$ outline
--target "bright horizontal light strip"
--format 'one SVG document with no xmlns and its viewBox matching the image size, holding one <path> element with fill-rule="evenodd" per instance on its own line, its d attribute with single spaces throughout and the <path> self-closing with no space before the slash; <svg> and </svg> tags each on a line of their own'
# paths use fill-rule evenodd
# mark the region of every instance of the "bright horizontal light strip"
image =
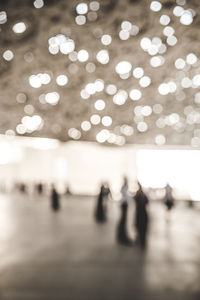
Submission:
<svg viewBox="0 0 200 300">
<path fill-rule="evenodd" d="M 199 200 L 200 191 L 199 180 L 199 176 L 198 174 L 200 166 L 200 159 L 199 161 L 200 154 L 200 150 L 145 150 L 147 149 L 137 151 L 136 156 L 137 170 L 138 174 L 138 178 L 142 185 L 146 187 L 159 188 L 164 188 L 168 182 L 173 188 L 179 189 L 190 195 L 192 200 Z"/>
</svg>

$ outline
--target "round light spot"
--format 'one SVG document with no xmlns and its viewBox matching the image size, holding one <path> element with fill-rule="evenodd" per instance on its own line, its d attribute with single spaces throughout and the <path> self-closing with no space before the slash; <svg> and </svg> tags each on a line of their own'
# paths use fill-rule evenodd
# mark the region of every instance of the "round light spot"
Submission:
<svg viewBox="0 0 200 300">
<path fill-rule="evenodd" d="M 57 75 L 56 82 L 59 86 L 63 86 L 67 84 L 68 82 L 68 77 L 65 75 L 59 75 L 58 77 Z"/>
<path fill-rule="evenodd" d="M 162 15 L 160 18 L 160 24 L 164 26 L 167 26 L 170 22 L 170 17 L 167 15 Z"/>
<path fill-rule="evenodd" d="M 77 25 L 84 25 L 86 22 L 86 17 L 83 15 L 78 15 L 80 16 L 76 16 L 75 21 Z"/>
<path fill-rule="evenodd" d="M 76 10 L 77 14 L 78 14 L 82 15 L 87 13 L 88 11 L 88 7 L 86 3 L 80 3 L 76 6 Z"/>
<path fill-rule="evenodd" d="M 151 10 L 155 12 L 157 12 L 161 10 L 162 6 L 162 4 L 158 1 L 152 1 L 150 7 Z"/>
<path fill-rule="evenodd" d="M 144 70 L 142 68 L 138 67 L 134 69 L 133 72 L 133 76 L 136 78 L 141 78 L 144 74 Z"/>
<path fill-rule="evenodd" d="M 47 93 L 45 96 L 45 100 L 48 104 L 55 105 L 59 102 L 60 98 L 60 95 L 56 92 L 49 92 L 51 93 Z"/>
<path fill-rule="evenodd" d="M 81 62 L 86 62 L 88 60 L 89 56 L 88 51 L 83 49 L 84 50 L 80 50 L 77 55 L 78 60 Z"/>
<path fill-rule="evenodd" d="M 168 84 L 164 83 L 163 83 L 159 85 L 158 90 L 161 95 L 167 95 L 169 92 L 169 88 Z"/>
<path fill-rule="evenodd" d="M 101 41 L 103 45 L 107 46 L 111 44 L 112 40 L 111 36 L 107 34 L 105 36 L 104 34 L 101 38 Z"/>
<path fill-rule="evenodd" d="M 24 22 L 18 22 L 20 23 L 16 23 L 12 28 L 14 32 L 18 34 L 22 33 L 26 31 L 26 26 Z"/>
<path fill-rule="evenodd" d="M 121 75 L 129 73 L 131 71 L 132 67 L 131 63 L 127 61 L 122 61 L 118 63 L 115 68 L 116 73 L 120 74 Z"/>
<path fill-rule="evenodd" d="M 146 88 L 144 87 L 148 87 L 151 83 L 151 81 L 150 77 L 146 76 L 143 76 L 140 80 L 139 82 L 140 86 Z"/>
<path fill-rule="evenodd" d="M 81 127 L 83 131 L 89 131 L 91 129 L 91 125 L 89 121 L 84 121 L 81 123 Z"/>
<path fill-rule="evenodd" d="M 10 50 L 6 50 L 3 54 L 3 58 L 7 61 L 11 61 L 14 57 L 14 55 L 12 51 Z"/>
<path fill-rule="evenodd" d="M 109 52 L 106 50 L 101 50 L 97 53 L 96 57 L 98 62 L 100 62 L 102 64 L 107 64 L 109 61 Z"/>
<path fill-rule="evenodd" d="M 139 132 L 144 132 L 148 130 L 148 125 L 144 122 L 140 122 L 137 124 L 137 128 Z"/>
<path fill-rule="evenodd" d="M 109 116 L 104 116 L 102 119 L 102 124 L 107 127 L 112 125 L 112 118 Z"/>
<path fill-rule="evenodd" d="M 102 100 L 100 99 L 96 101 L 94 105 L 95 109 L 99 110 L 99 111 L 104 109 L 105 107 L 105 102 Z"/>
<path fill-rule="evenodd" d="M 135 101 L 139 100 L 142 96 L 142 94 L 140 90 L 136 89 L 132 89 L 129 94 L 129 97 L 134 101 Z"/>
<path fill-rule="evenodd" d="M 164 135 L 157 135 L 155 138 L 155 143 L 158 145 L 164 145 L 166 143 L 166 139 Z"/>
<path fill-rule="evenodd" d="M 97 114 L 95 114 L 91 116 L 90 119 L 91 123 L 94 125 L 98 125 L 100 123 L 101 119 L 101 117 Z"/>
</svg>

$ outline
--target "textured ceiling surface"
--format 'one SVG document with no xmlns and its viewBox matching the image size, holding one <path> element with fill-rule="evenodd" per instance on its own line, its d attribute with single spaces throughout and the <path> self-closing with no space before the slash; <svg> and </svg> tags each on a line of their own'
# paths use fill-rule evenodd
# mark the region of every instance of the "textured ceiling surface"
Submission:
<svg viewBox="0 0 200 300">
<path fill-rule="evenodd" d="M 200 37 L 200 6 L 198 0 L 161 1 L 155 2 L 144 0 L 107 0 L 95 1 L 37 0 L 1 1 L 0 11 L 0 41 L 1 45 L 0 76 L 0 133 L 57 138 L 63 141 L 74 139 L 103 142 L 113 144 L 135 143 L 187 145 L 200 146 L 200 49 L 199 45 Z M 65 75 L 64 81 L 58 82 L 58 75 Z M 143 69 L 144 73 L 140 77 L 138 67 Z M 117 65 L 123 61 L 127 61 L 126 65 Z M 42 76 L 36 74 L 43 74 L 44 79 L 42 84 Z M 80 7 L 80 2 L 85 3 Z M 100 99 L 104 101 L 96 103 Z"/>
</svg>

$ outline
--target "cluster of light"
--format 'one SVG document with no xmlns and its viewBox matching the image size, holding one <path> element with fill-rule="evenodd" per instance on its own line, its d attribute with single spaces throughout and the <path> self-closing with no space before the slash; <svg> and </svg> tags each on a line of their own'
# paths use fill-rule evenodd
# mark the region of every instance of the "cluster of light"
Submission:
<svg viewBox="0 0 200 300">
<path fill-rule="evenodd" d="M 3 54 L 3 58 L 7 61 L 11 61 L 14 57 L 14 55 L 12 51 L 10 50 L 6 50 Z"/>
<path fill-rule="evenodd" d="M 60 95 L 56 92 L 50 92 L 45 95 L 45 99 L 46 103 L 53 105 L 55 105 L 59 102 L 60 98 Z"/>
<path fill-rule="evenodd" d="M 119 33 L 119 36 L 121 40 L 126 40 L 131 36 L 129 35 L 134 35 L 134 36 L 138 34 L 139 33 L 139 29 L 138 26 L 132 24 L 131 22 L 127 21 L 123 21 L 121 24 L 121 29 Z"/>
<path fill-rule="evenodd" d="M 105 106 L 105 101 L 101 99 L 97 100 L 94 104 L 95 109 L 100 111 L 103 110 L 104 110 Z"/>
<path fill-rule="evenodd" d="M 69 38 L 63 34 L 59 34 L 57 35 L 52 37 L 48 39 L 49 47 L 49 52 L 54 55 L 58 53 L 59 51 L 63 54 L 68 54 L 74 51 L 75 47 L 75 41 Z"/>
<path fill-rule="evenodd" d="M 104 89 L 104 81 L 101 79 L 96 79 L 95 82 L 88 83 L 83 90 L 82 89 L 80 94 L 83 99 L 88 99 L 90 96 L 91 95 L 95 94 L 97 92 L 102 92 Z"/>
<path fill-rule="evenodd" d="M 80 139 L 81 137 L 81 133 L 78 129 L 74 128 L 70 128 L 68 131 L 68 136 L 73 139 L 76 140 Z"/>
<path fill-rule="evenodd" d="M 17 133 L 20 134 L 31 133 L 37 130 L 41 130 L 42 127 L 44 122 L 43 122 L 42 118 L 39 115 L 35 115 L 31 117 L 29 116 L 24 116 L 21 121 L 21 124 L 18 124 L 16 128 Z"/>
<path fill-rule="evenodd" d="M 108 50 L 102 49 L 104 50 L 101 50 L 97 53 L 96 58 L 98 62 L 102 64 L 106 64 L 108 63 L 110 58 L 109 59 L 109 54 Z"/>
<path fill-rule="evenodd" d="M 110 35 L 106 34 L 102 36 L 101 39 L 101 43 L 106 46 L 110 45 L 112 41 L 112 37 Z"/>
<path fill-rule="evenodd" d="M 63 86 L 67 84 L 68 82 L 68 77 L 65 75 L 58 75 L 56 79 L 56 83 L 60 86 Z"/>
<path fill-rule="evenodd" d="M 89 54 L 87 50 L 83 49 L 79 51 L 77 55 L 78 60 L 81 62 L 86 62 L 89 58 Z"/>
<path fill-rule="evenodd" d="M 29 84 L 34 88 L 39 88 L 43 85 L 49 84 L 51 80 L 51 78 L 49 74 L 45 73 L 38 73 L 40 74 L 32 75 L 29 77 Z"/>
<path fill-rule="evenodd" d="M 162 56 L 155 56 L 151 58 L 150 61 L 150 65 L 155 68 L 158 67 L 162 66 L 165 62 L 165 58 Z"/>
<path fill-rule="evenodd" d="M 95 21 L 97 18 L 97 13 L 96 13 L 99 9 L 100 6 L 98 1 L 94 1 L 90 2 L 89 7 L 88 6 L 86 3 L 79 3 L 76 7 L 76 11 L 77 15 L 75 19 L 76 23 L 79 25 L 84 25 L 86 22 L 86 16 L 85 16 L 87 13 L 87 17 L 89 21 Z M 91 11 L 88 12 L 89 8 Z"/>
<path fill-rule="evenodd" d="M 175 16 L 180 18 L 180 23 L 182 23 L 184 25 L 188 25 L 192 24 L 194 16 L 195 16 L 195 11 L 191 9 L 184 10 L 184 8 L 180 6 L 176 6 L 173 11 L 173 13 Z"/>
<path fill-rule="evenodd" d="M 113 102 L 118 105 L 122 105 L 125 104 L 126 101 L 128 97 L 128 93 L 124 90 L 119 90 L 113 97 Z"/>
<path fill-rule="evenodd" d="M 13 31 L 18 34 L 22 33 L 26 31 L 26 26 L 24 22 L 18 22 L 20 23 L 16 23 L 12 28 Z"/>
<path fill-rule="evenodd" d="M 7 15 L 5 11 L 0 11 L 0 24 L 5 24 L 7 21 Z"/>
<path fill-rule="evenodd" d="M 167 95 L 167 94 L 176 92 L 177 88 L 177 86 L 175 82 L 171 81 L 167 83 L 161 83 L 158 88 L 158 92 L 162 95 Z"/>
<path fill-rule="evenodd" d="M 158 1 L 152 1 L 150 5 L 150 9 L 155 12 L 157 12 L 161 10 L 162 6 L 162 4 Z"/>
<path fill-rule="evenodd" d="M 81 123 L 81 127 L 83 131 L 89 131 L 91 129 L 91 125 L 89 121 L 84 121 Z"/>
<path fill-rule="evenodd" d="M 131 63 L 127 61 L 120 61 L 115 67 L 115 69 L 116 73 L 120 75 L 121 78 L 127 78 L 131 75 L 130 74 L 132 67 Z"/>
<path fill-rule="evenodd" d="M 159 53 L 160 54 L 162 54 L 166 52 L 166 48 L 165 44 L 163 44 L 161 39 L 159 37 L 155 37 L 151 40 L 147 37 L 145 37 L 141 39 L 140 44 L 141 48 L 146 52 L 148 52 L 149 55 L 153 56 Z"/>
<path fill-rule="evenodd" d="M 33 3 L 34 7 L 38 9 L 42 8 L 44 5 L 44 1 L 42 0 L 35 0 Z"/>
<path fill-rule="evenodd" d="M 104 129 L 100 131 L 96 136 L 96 138 L 97 142 L 102 143 L 106 142 L 118 145 L 119 146 L 121 146 L 125 144 L 125 138 L 123 136 L 117 135 L 113 133 L 106 129 Z"/>
<path fill-rule="evenodd" d="M 142 94 L 140 90 L 136 89 L 132 89 L 129 93 L 129 95 L 130 99 L 134 101 L 138 101 L 142 96 Z"/>
</svg>

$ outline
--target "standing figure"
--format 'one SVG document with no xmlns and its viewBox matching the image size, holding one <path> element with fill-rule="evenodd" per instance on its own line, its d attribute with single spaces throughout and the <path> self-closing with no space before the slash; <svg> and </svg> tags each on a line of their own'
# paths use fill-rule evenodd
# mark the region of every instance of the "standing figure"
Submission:
<svg viewBox="0 0 200 300">
<path fill-rule="evenodd" d="M 110 193 L 110 191 L 109 187 L 107 183 L 101 185 L 100 192 L 97 199 L 97 205 L 95 211 L 95 217 L 98 223 L 99 222 L 105 222 L 106 220 L 106 201 Z"/>
<path fill-rule="evenodd" d="M 54 211 L 58 211 L 60 207 L 59 195 L 56 190 L 54 185 L 52 185 L 51 196 L 51 206 Z"/>
<path fill-rule="evenodd" d="M 137 192 L 136 191 L 135 200 L 136 205 L 135 214 L 135 223 L 137 234 L 137 238 L 142 248 L 145 248 L 146 244 L 146 236 L 148 228 L 148 213 L 146 207 L 148 203 L 148 199 L 142 189 L 142 186 L 138 182 L 139 188 Z"/>
<path fill-rule="evenodd" d="M 128 203 L 129 199 L 128 190 L 128 182 L 126 177 L 124 177 L 124 182 L 121 189 L 121 196 L 122 194 L 121 203 L 121 214 L 119 223 L 117 229 L 117 239 L 120 244 L 129 245 L 131 244 L 131 241 L 128 236 L 127 231 L 127 227 L 126 229 L 127 223 L 127 219 Z"/>
<path fill-rule="evenodd" d="M 166 206 L 167 210 L 168 211 L 169 211 L 173 208 L 174 204 L 174 200 L 172 194 L 172 189 L 170 185 L 168 183 L 165 188 L 165 200 L 164 202 Z"/>
</svg>

